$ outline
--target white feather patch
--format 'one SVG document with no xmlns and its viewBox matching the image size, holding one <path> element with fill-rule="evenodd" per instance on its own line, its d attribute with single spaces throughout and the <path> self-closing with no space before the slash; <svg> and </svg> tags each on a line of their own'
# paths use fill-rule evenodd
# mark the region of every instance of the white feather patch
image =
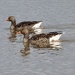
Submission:
<svg viewBox="0 0 75 75">
<path fill-rule="evenodd" d="M 35 34 L 41 34 L 42 33 L 42 29 L 40 28 L 38 28 L 34 30 Z"/>
<path fill-rule="evenodd" d="M 31 28 L 39 28 L 42 23 L 43 22 L 40 22 L 36 24 Z"/>
<path fill-rule="evenodd" d="M 50 37 L 49 40 L 49 42 L 55 41 L 60 39 L 58 38 L 60 38 L 62 34 L 58 34 L 58 35 Z"/>
</svg>

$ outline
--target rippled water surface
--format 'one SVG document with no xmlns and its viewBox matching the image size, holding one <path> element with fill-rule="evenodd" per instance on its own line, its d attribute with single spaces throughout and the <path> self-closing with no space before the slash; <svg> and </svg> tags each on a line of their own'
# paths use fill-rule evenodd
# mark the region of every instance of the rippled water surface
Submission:
<svg viewBox="0 0 75 75">
<path fill-rule="evenodd" d="M 0 3 L 0 75 L 75 75 L 75 0 L 1 0 Z M 61 31 L 65 32 L 60 39 L 62 40 L 61 45 L 62 48 L 58 49 L 42 48 L 33 48 L 31 45 L 30 50 L 30 54 L 28 55 L 24 55 L 21 53 L 20 52 L 24 47 L 22 42 L 23 40 L 23 36 L 18 36 L 17 34 L 17 40 L 15 41 L 13 41 L 9 39 L 10 33 L 9 26 L 10 28 L 10 23 L 5 21 L 8 16 L 9 16 L 11 15 L 15 16 L 17 23 L 22 21 L 29 20 L 31 21 L 36 20 L 42 20 L 43 22 L 42 26 L 44 27 L 43 32 L 57 31 Z"/>
</svg>

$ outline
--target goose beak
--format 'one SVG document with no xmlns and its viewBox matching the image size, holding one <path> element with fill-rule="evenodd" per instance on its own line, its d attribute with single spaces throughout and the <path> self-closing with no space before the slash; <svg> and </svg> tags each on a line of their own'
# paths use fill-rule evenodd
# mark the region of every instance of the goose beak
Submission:
<svg viewBox="0 0 75 75">
<path fill-rule="evenodd" d="M 9 21 L 7 18 L 6 21 Z"/>
</svg>

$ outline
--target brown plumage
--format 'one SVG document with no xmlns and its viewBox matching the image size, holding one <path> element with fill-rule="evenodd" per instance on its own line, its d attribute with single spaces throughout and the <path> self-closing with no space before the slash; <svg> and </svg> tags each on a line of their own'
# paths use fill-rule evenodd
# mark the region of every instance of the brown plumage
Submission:
<svg viewBox="0 0 75 75">
<path fill-rule="evenodd" d="M 59 34 L 62 34 L 62 32 L 60 31 L 56 32 L 50 32 L 46 34 L 47 33 L 38 34 L 31 37 L 31 40 L 39 40 L 41 38 L 45 38 L 49 39 L 50 37 L 55 36 Z"/>
<path fill-rule="evenodd" d="M 34 35 L 30 38 L 29 39 L 30 30 L 27 28 L 23 30 L 21 32 L 22 35 L 23 33 L 24 37 L 23 39 L 25 40 L 23 40 L 25 48 L 25 50 L 29 48 L 29 43 L 31 43 L 31 45 L 41 48 L 45 48 L 52 47 L 51 45 L 53 44 L 49 42 L 52 42 L 52 40 L 55 40 L 51 38 L 58 36 L 56 35 L 61 35 L 63 33 L 60 31 L 56 32 L 44 33 Z M 60 36 L 59 36 L 57 40 L 59 40 Z M 51 41 L 49 40 L 52 39 Z"/>
<path fill-rule="evenodd" d="M 61 35 L 63 33 L 61 31 L 57 32 L 44 33 L 32 36 L 30 39 L 31 44 L 35 46 L 36 47 L 46 48 L 45 47 L 47 48 L 52 46 L 51 45 L 52 43 L 51 42 L 55 40 L 54 39 L 52 40 L 50 42 L 50 37 L 52 39 L 52 38 L 58 36 L 56 35 Z M 58 40 L 59 40 L 59 39 L 58 38 Z"/>
<path fill-rule="evenodd" d="M 10 29 L 14 29 L 18 31 L 24 29 L 26 27 L 32 27 L 36 24 L 40 23 L 41 25 L 42 21 L 27 21 L 21 22 L 17 24 L 16 25 L 16 20 L 14 16 L 9 16 L 7 20 L 5 21 L 10 21 L 11 23 Z"/>
</svg>

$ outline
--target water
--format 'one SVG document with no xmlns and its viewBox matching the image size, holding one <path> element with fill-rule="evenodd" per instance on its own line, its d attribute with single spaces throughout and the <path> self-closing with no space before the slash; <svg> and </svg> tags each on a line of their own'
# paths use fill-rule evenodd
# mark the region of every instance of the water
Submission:
<svg viewBox="0 0 75 75">
<path fill-rule="evenodd" d="M 75 4 L 75 0 L 39 0 L 41 1 L 37 0 L 1 0 L 0 3 L 0 74 L 3 75 L 72 75 L 70 74 L 74 75 L 75 73 L 75 39 L 75 9 L 74 11 Z M 44 32 L 57 31 L 63 31 L 66 33 L 62 35 L 61 40 L 63 40 L 63 42 L 61 42 L 62 48 L 63 49 L 55 50 L 47 48 L 43 49 L 33 48 L 31 45 L 30 50 L 30 54 L 25 56 L 20 53 L 20 50 L 24 48 L 23 46 L 22 39 L 23 41 L 22 36 L 20 37 L 18 36 L 16 41 L 13 41 L 9 40 L 10 32 L 10 30 L 8 28 L 10 27 L 10 23 L 5 21 L 8 16 L 12 15 L 16 17 L 17 23 L 22 21 L 33 20 L 42 20 L 43 22 L 42 26 L 49 29 L 45 29 Z"/>
</svg>

